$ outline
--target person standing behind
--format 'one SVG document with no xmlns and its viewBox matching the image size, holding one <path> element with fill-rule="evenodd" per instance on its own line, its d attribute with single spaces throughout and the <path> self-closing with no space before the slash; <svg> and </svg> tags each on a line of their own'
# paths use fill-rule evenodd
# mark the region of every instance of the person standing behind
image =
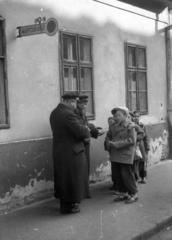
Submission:
<svg viewBox="0 0 172 240">
<path fill-rule="evenodd" d="M 109 157 L 110 155 L 110 149 L 108 149 L 107 143 L 108 139 L 107 138 L 107 133 L 105 138 L 104 145 L 104 150 L 109 152 Z M 111 127 L 109 126 L 115 123 L 115 122 L 113 117 L 110 117 L 107 119 L 108 123 L 108 129 Z"/>
<path fill-rule="evenodd" d="M 78 117 L 79 122 L 84 125 L 88 127 L 90 130 L 90 134 L 92 138 L 97 139 L 99 135 L 100 136 L 103 135 L 105 131 L 101 128 L 99 127 L 95 127 L 95 125 L 91 123 L 89 123 L 87 118 L 86 115 L 86 109 L 88 101 L 88 96 L 84 94 L 79 94 L 79 98 L 77 102 L 77 107 L 74 111 L 74 112 Z M 90 172 L 90 138 L 86 139 L 84 139 L 84 144 L 86 152 L 86 156 L 88 165 L 88 176 Z"/>
<path fill-rule="evenodd" d="M 77 213 L 80 211 L 79 204 L 82 200 L 90 195 L 89 190 L 89 184 L 87 171 L 87 163 L 86 159 L 84 143 L 84 139 L 89 138 L 90 136 L 90 132 L 88 128 L 79 122 L 77 117 L 74 113 L 74 109 L 76 108 L 78 93 L 72 92 L 67 92 L 62 96 L 63 102 L 58 104 L 58 106 L 51 112 L 50 117 L 50 123 L 52 131 L 53 137 L 53 153 L 54 175 L 54 197 L 60 199 L 61 213 Z"/>
<path fill-rule="evenodd" d="M 112 185 L 112 186 L 108 189 L 113 190 L 116 192 L 118 192 L 118 190 L 116 188 L 115 180 L 114 167 L 114 163 L 111 161 L 110 160 L 111 164 L 111 179 L 113 184 Z M 104 145 L 104 150 L 109 152 L 109 161 L 110 159 L 111 150 L 112 149 L 108 148 L 108 133 L 107 133 L 105 138 Z M 108 126 L 110 130 L 110 126 L 113 124 L 115 124 L 115 121 L 113 117 L 109 117 L 108 120 Z"/>
<path fill-rule="evenodd" d="M 137 191 L 137 187 L 135 179 L 133 165 L 135 149 L 136 141 L 136 134 L 134 124 L 130 121 L 128 121 L 128 116 L 129 112 L 126 107 L 118 107 L 111 110 L 114 117 L 115 121 L 119 125 L 111 125 L 108 134 L 109 141 L 108 142 L 108 146 L 111 150 L 110 160 L 115 164 L 114 170 L 115 168 L 115 176 L 117 188 L 120 192 L 117 198 L 114 199 L 115 202 L 120 201 L 126 200 L 125 203 L 132 203 L 138 201 Z"/>
<path fill-rule="evenodd" d="M 134 116 L 133 112 L 129 112 L 129 120 L 133 122 L 134 124 L 137 136 L 137 139 L 135 152 L 133 165 L 134 169 L 135 177 L 137 183 L 139 179 L 139 167 L 140 159 L 142 159 L 142 154 L 140 150 L 142 143 L 142 141 L 145 135 L 144 136 L 144 132 L 143 130 L 139 125 L 134 122 Z"/>
<path fill-rule="evenodd" d="M 134 111 L 134 121 L 144 132 L 144 136 L 142 142 L 141 140 L 140 148 L 142 155 L 141 161 L 140 159 L 139 162 L 138 170 L 139 168 L 139 173 L 141 180 L 140 179 L 139 183 L 146 183 L 147 170 L 148 153 L 148 152 L 150 149 L 150 141 L 148 135 L 146 126 L 142 123 L 140 121 L 140 114 L 136 111 Z"/>
</svg>

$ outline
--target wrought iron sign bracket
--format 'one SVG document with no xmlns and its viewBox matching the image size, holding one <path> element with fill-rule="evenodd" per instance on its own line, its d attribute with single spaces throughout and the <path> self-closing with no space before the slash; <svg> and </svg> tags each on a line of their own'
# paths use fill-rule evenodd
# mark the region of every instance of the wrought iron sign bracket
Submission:
<svg viewBox="0 0 172 240">
<path fill-rule="evenodd" d="M 58 29 L 58 23 L 56 19 L 54 18 L 49 18 L 46 22 L 46 18 L 44 16 L 43 18 L 39 17 L 36 20 L 35 18 L 35 23 L 34 25 L 20 26 L 16 28 L 17 32 L 17 38 L 34 35 L 41 34 L 45 33 L 50 36 L 54 36 L 57 33 Z"/>
</svg>

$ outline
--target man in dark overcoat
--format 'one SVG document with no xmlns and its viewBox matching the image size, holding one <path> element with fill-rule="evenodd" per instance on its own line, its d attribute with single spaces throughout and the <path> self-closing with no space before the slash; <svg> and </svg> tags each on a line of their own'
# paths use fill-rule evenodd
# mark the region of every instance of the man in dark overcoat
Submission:
<svg viewBox="0 0 172 240">
<path fill-rule="evenodd" d="M 90 134 L 92 138 L 97 139 L 99 135 L 100 136 L 106 132 L 100 127 L 97 127 L 93 124 L 88 122 L 88 120 L 86 114 L 86 109 L 88 101 L 88 96 L 84 94 L 79 94 L 79 98 L 77 102 L 77 107 L 74 111 L 78 117 L 78 118 L 80 122 L 81 123 L 86 126 L 90 129 Z M 89 139 L 85 139 L 84 142 L 86 152 L 86 156 L 88 165 L 88 176 L 90 172 L 90 137 Z"/>
<path fill-rule="evenodd" d="M 90 132 L 87 126 L 80 123 L 74 111 L 77 101 L 78 93 L 73 92 L 69 92 L 62 95 L 63 102 L 58 104 L 58 105 L 52 112 L 50 116 L 50 123 L 52 131 L 53 137 L 53 152 L 54 174 L 54 182 L 55 198 L 60 198 L 61 212 L 64 213 L 76 213 L 80 211 L 79 207 L 79 203 L 85 198 L 89 197 L 90 193 L 89 192 L 88 169 L 86 157 L 85 153 L 84 140 L 85 139 L 90 137 Z"/>
</svg>

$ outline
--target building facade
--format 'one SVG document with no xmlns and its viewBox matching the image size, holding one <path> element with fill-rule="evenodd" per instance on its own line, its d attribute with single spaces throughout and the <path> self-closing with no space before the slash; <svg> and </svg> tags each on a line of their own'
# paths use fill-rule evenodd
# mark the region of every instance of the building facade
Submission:
<svg viewBox="0 0 172 240">
<path fill-rule="evenodd" d="M 61 100 L 61 95 L 66 91 L 76 91 L 86 93 L 89 97 L 87 113 L 90 122 L 103 128 L 108 128 L 107 120 L 111 113 L 112 108 L 123 105 L 128 107 L 132 110 L 138 110 L 141 114 L 141 120 L 147 125 L 150 139 L 151 147 L 149 154 L 149 165 L 167 158 L 169 146 L 168 141 L 169 132 L 167 114 L 167 70 L 166 41 L 164 33 L 157 32 L 169 25 L 169 13 L 166 8 L 158 15 L 150 11 L 115 0 L 103 1 L 84 0 L 80 1 L 74 0 L 30 0 L 24 1 L 20 0 L 10 1 L 0 1 L 0 49 L 1 53 L 0 58 L 1 62 L 0 97 L 1 101 L 0 120 L 0 210 L 6 210 L 32 202 L 52 195 L 53 189 L 52 136 L 49 121 L 50 112 Z M 110 165 L 107 152 L 104 151 L 104 135 L 95 140 L 91 139 L 91 166 L 90 181 L 94 182 L 106 179 L 110 173 Z M 57 25 L 46 25 L 50 18 L 57 20 Z M 50 32 L 56 30 L 52 35 L 44 33 L 45 24 Z"/>
</svg>

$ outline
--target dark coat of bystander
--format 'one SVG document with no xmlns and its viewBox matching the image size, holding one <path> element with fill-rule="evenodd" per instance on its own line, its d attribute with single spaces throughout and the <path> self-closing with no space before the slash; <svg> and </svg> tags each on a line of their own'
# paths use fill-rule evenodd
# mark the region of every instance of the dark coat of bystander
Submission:
<svg viewBox="0 0 172 240">
<path fill-rule="evenodd" d="M 84 139 L 89 138 L 90 134 L 87 127 L 80 123 L 76 115 L 69 107 L 63 104 L 59 103 L 57 107 L 53 110 L 50 116 L 50 122 L 53 135 L 53 152 L 54 174 L 54 188 L 55 192 L 54 194 L 56 198 L 60 198 L 61 202 L 67 202 L 71 203 L 80 202 L 84 198 L 86 198 L 90 196 L 89 189 L 88 172 L 86 156 L 85 154 Z"/>
</svg>

